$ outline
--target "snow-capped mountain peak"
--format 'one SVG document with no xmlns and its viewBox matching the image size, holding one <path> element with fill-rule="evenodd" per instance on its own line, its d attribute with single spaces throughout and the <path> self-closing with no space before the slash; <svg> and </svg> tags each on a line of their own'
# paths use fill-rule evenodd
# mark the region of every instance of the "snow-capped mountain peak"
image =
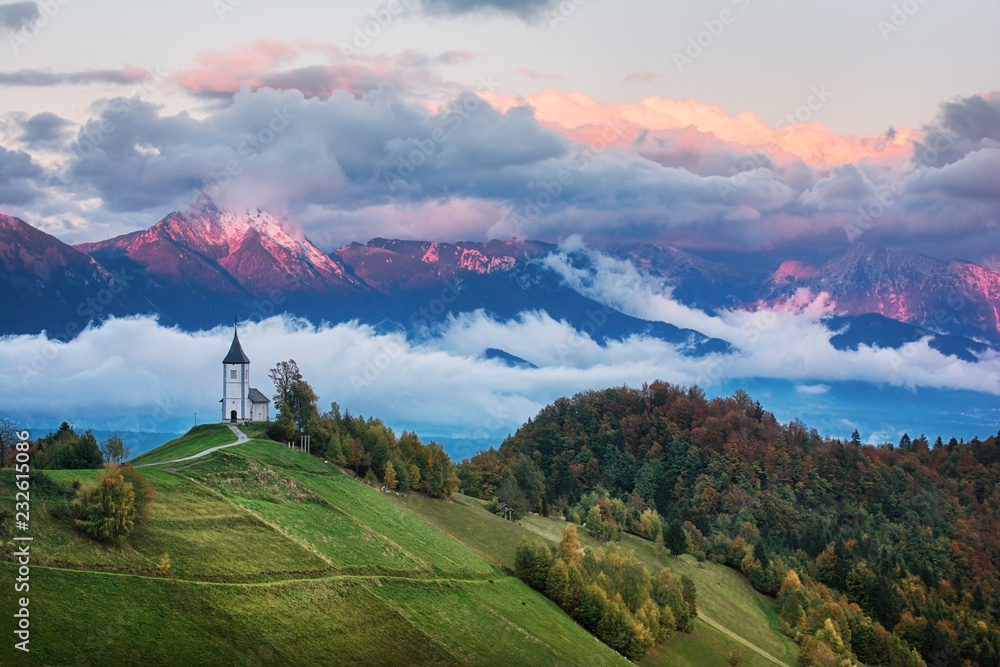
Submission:
<svg viewBox="0 0 1000 667">
<path fill-rule="evenodd" d="M 79 249 L 91 255 L 124 255 L 153 273 L 171 275 L 178 281 L 187 281 L 194 275 L 214 274 L 224 283 L 234 283 L 252 295 L 268 295 L 281 288 L 295 292 L 306 291 L 319 293 L 338 292 L 358 286 L 359 282 L 345 268 L 341 262 L 320 250 L 290 221 L 259 209 L 237 211 L 220 209 L 209 201 L 197 203 L 186 210 L 171 213 L 148 229 L 99 243 L 80 245 Z"/>
</svg>

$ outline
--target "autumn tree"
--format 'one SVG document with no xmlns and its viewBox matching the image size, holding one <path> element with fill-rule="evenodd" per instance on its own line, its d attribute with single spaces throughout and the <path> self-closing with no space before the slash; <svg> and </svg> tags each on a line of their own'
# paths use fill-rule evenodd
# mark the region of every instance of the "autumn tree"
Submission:
<svg viewBox="0 0 1000 667">
<path fill-rule="evenodd" d="M 609 539 L 609 531 L 605 521 L 598 505 L 594 504 L 587 512 L 584 518 L 584 525 L 590 534 L 599 539 L 604 540 Z"/>
<path fill-rule="evenodd" d="M 832 584 L 835 580 L 838 563 L 833 544 L 829 544 L 816 558 L 814 568 L 816 579 L 826 584 Z"/>
<path fill-rule="evenodd" d="M 546 577 L 545 595 L 554 602 L 561 608 L 565 609 L 571 601 L 571 597 L 569 575 L 569 571 L 566 562 L 560 558 L 556 558 Z"/>
<path fill-rule="evenodd" d="M 641 514 L 638 521 L 633 524 L 633 531 L 647 540 L 654 541 L 661 536 L 662 530 L 662 522 L 657 512 L 651 509 L 646 509 Z"/>
<path fill-rule="evenodd" d="M 285 399 L 279 406 L 282 416 L 288 415 L 294 424 L 297 433 L 302 434 L 306 433 L 311 423 L 318 418 L 317 402 L 318 398 L 309 383 L 300 379 L 292 383 L 288 389 Z"/>
<path fill-rule="evenodd" d="M 294 359 L 289 359 L 291 360 L 278 362 L 277 365 L 269 370 L 268 376 L 272 381 L 275 387 L 275 393 L 273 396 L 274 405 L 278 406 L 282 405 L 288 398 L 292 386 L 297 382 L 302 381 L 302 375 Z"/>
<path fill-rule="evenodd" d="M 392 490 L 397 487 L 397 481 L 394 467 L 391 460 L 386 462 L 385 467 L 383 482 L 388 489 Z"/>
<path fill-rule="evenodd" d="M 94 538 L 102 541 L 120 543 L 131 533 L 135 525 L 136 514 L 135 507 L 135 495 L 132 484 L 124 479 L 119 466 L 111 464 L 99 473 L 94 484 L 81 487 L 72 505 L 76 526 Z"/>
<path fill-rule="evenodd" d="M 488 500 L 496 495 L 496 489 L 508 475 L 509 463 L 503 455 L 494 448 L 480 452 L 470 458 L 463 459 L 458 475 L 461 480 L 464 493 L 481 499 Z"/>
<path fill-rule="evenodd" d="M 579 540 L 577 528 L 575 524 L 569 523 L 564 530 L 557 551 L 557 557 L 563 560 L 568 564 L 579 563 L 583 555 L 583 549 Z"/>
<path fill-rule="evenodd" d="M 156 495 L 154 487 L 150 485 L 147 479 L 128 462 L 119 466 L 118 470 L 125 482 L 132 484 L 134 497 L 135 519 L 137 524 L 149 521 L 152 517 L 152 508 Z"/>
<path fill-rule="evenodd" d="M 420 488 L 421 480 L 421 470 L 416 464 L 411 462 L 406 467 L 407 472 L 410 479 L 410 488 L 415 490 Z"/>
</svg>

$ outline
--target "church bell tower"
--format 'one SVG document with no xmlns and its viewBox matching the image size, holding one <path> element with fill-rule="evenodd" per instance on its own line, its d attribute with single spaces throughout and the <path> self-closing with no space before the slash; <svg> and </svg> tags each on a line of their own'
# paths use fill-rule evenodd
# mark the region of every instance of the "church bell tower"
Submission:
<svg viewBox="0 0 1000 667">
<path fill-rule="evenodd" d="M 250 361 L 241 346 L 238 336 L 237 322 L 234 318 L 234 337 L 228 353 L 223 361 L 223 389 L 222 410 L 222 421 L 233 423 L 240 422 L 251 418 L 250 409 L 248 398 L 250 392 L 249 381 L 249 367 Z"/>
</svg>

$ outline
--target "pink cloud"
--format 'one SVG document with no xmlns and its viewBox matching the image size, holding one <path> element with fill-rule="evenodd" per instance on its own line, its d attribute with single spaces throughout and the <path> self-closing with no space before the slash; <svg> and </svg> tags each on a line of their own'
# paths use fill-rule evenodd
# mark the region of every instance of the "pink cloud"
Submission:
<svg viewBox="0 0 1000 667">
<path fill-rule="evenodd" d="M 540 123 L 582 143 L 600 141 L 627 147 L 639 137 L 655 138 L 693 155 L 717 142 L 740 156 L 755 151 L 763 151 L 776 166 L 790 168 L 800 159 L 822 175 L 834 167 L 868 160 L 900 166 L 909 159 L 917 133 L 907 128 L 897 129 L 891 137 L 839 135 L 817 122 L 800 122 L 778 128 L 765 122 L 747 110 L 732 117 L 720 108 L 694 100 L 673 100 L 651 95 L 635 103 L 604 104 L 582 93 L 549 89 L 526 98 L 514 98 L 486 92 L 483 96 L 500 111 L 523 105 L 531 106 Z M 439 104 L 459 91 L 456 85 L 445 83 L 433 70 L 434 66 L 475 58 L 475 53 L 451 52 L 433 57 L 410 50 L 397 55 L 353 53 L 350 57 L 338 47 L 329 43 L 261 40 L 224 51 L 206 51 L 196 58 L 197 67 L 177 73 L 175 80 L 182 86 L 196 93 L 235 93 L 242 85 L 301 91 L 305 96 L 325 97 L 340 89 L 358 95 L 388 82 L 401 92 L 417 91 L 429 108 L 434 108 L 427 98 L 437 97 Z M 563 76 L 520 67 L 518 74 L 537 80 L 556 80 Z M 652 81 L 663 76 L 652 72 L 634 72 L 626 78 L 633 81 Z"/>
<path fill-rule="evenodd" d="M 693 127 L 702 133 L 711 134 L 724 142 L 772 154 L 788 152 L 817 167 L 829 167 L 856 162 L 863 159 L 903 161 L 910 156 L 916 132 L 907 128 L 896 129 L 895 137 L 839 135 L 819 123 L 798 123 L 780 128 L 767 124 L 749 110 L 730 117 L 721 108 L 691 99 L 682 101 L 650 96 L 636 103 L 603 104 L 581 93 L 550 89 L 522 100 L 493 94 L 488 99 L 501 110 L 521 104 L 532 106 L 539 120 L 573 137 L 576 130 L 585 128 L 584 137 L 594 134 L 596 128 L 612 128 L 626 141 L 632 136 L 631 127 L 660 132 Z"/>
<path fill-rule="evenodd" d="M 445 83 L 433 70 L 436 65 L 448 65 L 466 61 L 476 57 L 472 52 L 451 51 L 433 57 L 410 49 L 395 55 L 381 54 L 347 53 L 336 45 L 314 41 L 280 42 L 272 40 L 261 40 L 222 51 L 214 50 L 200 53 L 195 59 L 196 67 L 175 73 L 174 79 L 179 85 L 195 93 L 212 93 L 235 94 L 243 85 L 253 90 L 266 87 L 282 90 L 298 90 L 308 97 L 327 97 L 339 89 L 358 95 L 384 84 L 393 85 L 399 92 L 418 91 L 425 96 L 450 97 L 458 92 L 458 87 Z"/>
<path fill-rule="evenodd" d="M 178 72 L 174 77 L 175 81 L 183 87 L 194 92 L 235 92 L 244 84 L 259 88 L 260 77 L 293 60 L 301 53 L 300 49 L 292 45 L 274 40 L 259 40 L 249 44 L 237 46 L 225 51 L 213 50 L 202 52 L 195 57 L 197 68 Z"/>
</svg>

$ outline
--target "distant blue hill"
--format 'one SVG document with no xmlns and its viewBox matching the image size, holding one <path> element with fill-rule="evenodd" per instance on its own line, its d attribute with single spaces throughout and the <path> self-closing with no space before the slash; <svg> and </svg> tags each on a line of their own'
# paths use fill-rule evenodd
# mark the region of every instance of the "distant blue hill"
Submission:
<svg viewBox="0 0 1000 667">
<path fill-rule="evenodd" d="M 986 344 L 961 336 L 937 333 L 924 328 L 890 319 L 877 314 L 866 314 L 861 316 L 851 317 L 838 316 L 829 318 L 824 322 L 831 330 L 841 332 L 831 338 L 831 343 L 837 350 L 857 350 L 861 344 L 873 347 L 897 349 L 910 342 L 916 342 L 930 335 L 929 346 L 945 355 L 952 356 L 965 361 L 974 362 L 978 361 L 977 354 L 985 353 L 990 347 Z"/>
<path fill-rule="evenodd" d="M 488 360 L 498 360 L 508 366 L 517 368 L 532 369 L 538 369 L 536 365 L 524 359 L 497 348 L 489 348 L 484 352 L 483 357 Z"/>
</svg>

